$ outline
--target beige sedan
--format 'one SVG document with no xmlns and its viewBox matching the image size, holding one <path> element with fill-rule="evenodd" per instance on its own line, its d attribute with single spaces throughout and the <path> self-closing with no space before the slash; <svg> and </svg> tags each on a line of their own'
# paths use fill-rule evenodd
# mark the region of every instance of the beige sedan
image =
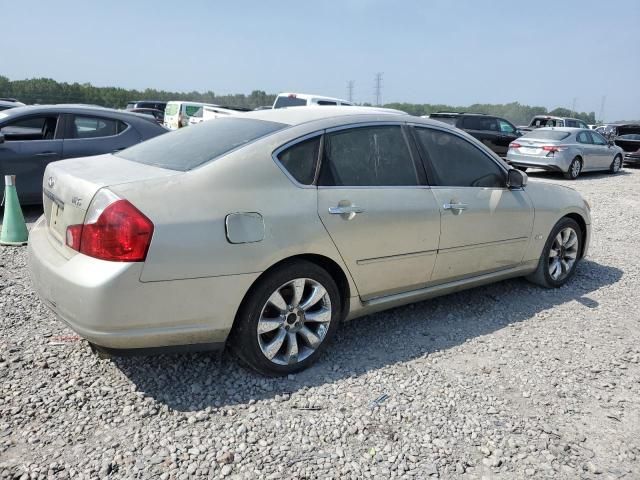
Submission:
<svg viewBox="0 0 640 480">
<path fill-rule="evenodd" d="M 511 277 L 524 276 L 545 287 L 558 287 L 570 279 L 587 250 L 591 226 L 588 203 L 573 189 L 544 183 L 527 184 L 527 174 L 511 168 L 471 136 L 440 122 L 357 107 L 308 107 L 261 111 L 205 123 L 167 134 L 112 155 L 50 163 L 44 177 L 44 214 L 30 234 L 29 265 L 36 291 L 61 320 L 104 352 L 153 349 L 202 350 L 230 345 L 245 364 L 264 374 L 279 375 L 302 370 L 317 359 L 342 321 L 384 309 Z"/>
</svg>

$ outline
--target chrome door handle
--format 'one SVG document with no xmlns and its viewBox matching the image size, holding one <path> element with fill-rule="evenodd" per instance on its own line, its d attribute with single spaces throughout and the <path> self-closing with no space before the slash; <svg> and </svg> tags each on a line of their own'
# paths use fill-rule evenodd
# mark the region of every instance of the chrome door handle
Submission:
<svg viewBox="0 0 640 480">
<path fill-rule="evenodd" d="M 344 206 L 330 207 L 328 210 L 330 214 L 342 215 L 345 214 L 353 214 L 364 213 L 364 209 L 356 205 L 351 205 L 349 206 Z"/>
<path fill-rule="evenodd" d="M 462 211 L 467 209 L 468 205 L 463 203 L 446 203 L 444 204 L 443 205 L 443 209 L 447 210 L 458 211 Z"/>
</svg>

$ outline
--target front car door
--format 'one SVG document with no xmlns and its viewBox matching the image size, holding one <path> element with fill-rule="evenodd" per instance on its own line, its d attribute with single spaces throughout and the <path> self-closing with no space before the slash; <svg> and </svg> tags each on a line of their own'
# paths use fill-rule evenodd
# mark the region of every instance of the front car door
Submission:
<svg viewBox="0 0 640 480">
<path fill-rule="evenodd" d="M 63 152 L 64 158 L 72 158 L 116 152 L 139 142 L 141 138 L 135 129 L 123 121 L 89 114 L 68 114 L 67 127 L 64 141 Z"/>
<path fill-rule="evenodd" d="M 45 168 L 50 162 L 62 159 L 62 122 L 60 116 L 56 113 L 24 115 L 0 122 L 0 131 L 4 136 L 5 141 L 0 144 L 0 178 L 5 175 L 16 175 L 16 187 L 20 200 L 24 203 L 42 203 L 42 185 Z"/>
<path fill-rule="evenodd" d="M 431 190 L 424 183 L 424 169 L 407 142 L 405 127 L 398 124 L 376 124 L 372 125 L 328 130 L 324 137 L 322 162 L 318 183 L 318 215 L 338 249 L 354 280 L 362 300 L 409 290 L 424 288 L 429 280 L 434 266 L 440 233 L 440 214 Z"/>
<path fill-rule="evenodd" d="M 428 178 L 441 213 L 441 235 L 436 263 L 431 280 L 432 285 L 517 266 L 522 260 L 531 235 L 533 223 L 533 205 L 523 189 L 511 190 L 506 186 L 507 168 L 469 139 L 449 131 L 415 125 L 414 129 L 415 137 L 426 166 Z"/>
<path fill-rule="evenodd" d="M 612 164 L 615 152 L 604 137 L 598 133 L 591 130 L 588 132 L 592 139 L 594 152 L 597 156 L 597 164 L 600 169 L 608 169 Z"/>
</svg>

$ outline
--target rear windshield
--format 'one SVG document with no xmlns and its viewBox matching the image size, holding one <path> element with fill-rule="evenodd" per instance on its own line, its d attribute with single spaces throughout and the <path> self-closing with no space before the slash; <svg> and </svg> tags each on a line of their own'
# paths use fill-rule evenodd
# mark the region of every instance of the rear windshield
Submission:
<svg viewBox="0 0 640 480">
<path fill-rule="evenodd" d="M 281 108 L 295 106 L 304 106 L 308 103 L 306 100 L 295 97 L 283 96 L 279 96 L 276 100 L 275 104 L 273 108 Z"/>
<path fill-rule="evenodd" d="M 568 132 L 551 130 L 533 130 L 522 137 L 534 139 L 553 140 L 557 141 L 562 140 L 568 137 L 572 133 Z"/>
<path fill-rule="evenodd" d="M 177 114 L 178 112 L 179 105 L 177 104 L 168 104 L 166 107 L 165 111 L 165 115 L 172 116 Z"/>
<path fill-rule="evenodd" d="M 564 121 L 559 119 L 543 118 L 535 118 L 531 125 L 537 127 L 564 127 Z"/>
<path fill-rule="evenodd" d="M 252 119 L 232 118 L 221 118 L 213 122 L 206 122 L 187 128 L 164 134 L 126 149 L 116 154 L 122 158 L 140 163 L 178 171 L 188 171 L 223 155 L 236 148 L 288 126 L 280 123 Z"/>
</svg>

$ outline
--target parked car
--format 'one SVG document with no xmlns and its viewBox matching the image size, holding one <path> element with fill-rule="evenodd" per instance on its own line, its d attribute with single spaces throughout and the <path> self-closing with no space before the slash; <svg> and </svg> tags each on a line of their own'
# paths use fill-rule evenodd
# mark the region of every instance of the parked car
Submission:
<svg viewBox="0 0 640 480">
<path fill-rule="evenodd" d="M 132 101 L 128 102 L 126 106 L 126 110 L 143 109 L 151 109 L 158 110 L 164 113 L 167 103 L 166 101 L 152 100 L 139 100 L 137 101 Z"/>
<path fill-rule="evenodd" d="M 534 130 L 526 134 L 511 144 L 506 158 L 512 165 L 525 170 L 529 167 L 539 168 L 552 171 L 562 172 L 566 178 L 575 180 L 582 172 L 604 170 L 608 170 L 612 173 L 617 173 L 622 166 L 623 156 L 623 149 L 614 145 L 597 132 L 589 129 L 581 129 L 562 127 L 548 127 Z"/>
<path fill-rule="evenodd" d="M 209 104 L 199 102 L 171 101 L 167 103 L 164 115 L 164 126 L 171 130 L 176 130 L 180 128 L 188 126 L 190 118 L 195 115 L 199 111 L 201 107 L 206 106 L 217 107 L 217 105 Z"/>
<path fill-rule="evenodd" d="M 560 117 L 545 115 L 539 115 L 533 117 L 528 126 L 519 126 L 518 129 L 523 132 L 530 131 L 538 128 L 549 127 L 564 127 L 589 129 L 589 126 L 583 121 L 578 119 L 566 117 Z"/>
<path fill-rule="evenodd" d="M 316 360 L 343 320 L 522 274 L 544 287 L 559 287 L 569 280 L 588 248 L 591 226 L 589 207 L 576 190 L 546 183 L 527 183 L 526 173 L 514 169 L 469 134 L 439 122 L 354 107 L 308 107 L 253 112 L 208 122 L 164 135 L 108 157 L 76 159 L 52 163 L 46 170 L 44 216 L 32 227 L 28 250 L 29 269 L 37 295 L 71 328 L 106 352 L 157 347 L 198 350 L 223 347 L 227 341 L 247 365 L 267 375 L 282 375 L 301 370 Z"/>
<path fill-rule="evenodd" d="M 0 112 L 0 179 L 5 175 L 16 175 L 19 200 L 25 204 L 40 204 L 43 200 L 42 184 L 45 168 L 51 162 L 62 159 L 109 153 L 123 149 L 147 139 L 157 136 L 168 131 L 146 116 L 104 108 L 72 105 L 49 105 L 20 107 Z M 0 185 L 0 197 L 4 191 L 4 185 Z"/>
<path fill-rule="evenodd" d="M 18 107 L 25 106 L 25 104 L 16 100 L 17 99 L 7 98 L 0 98 L 0 111 L 3 111 L 9 109 Z"/>
<path fill-rule="evenodd" d="M 425 117 L 444 122 L 454 126 L 465 131 L 480 141 L 497 154 L 502 157 L 506 156 L 510 143 L 523 134 L 510 122 L 506 119 L 490 115 L 473 113 L 460 113 L 438 112 Z"/>
<path fill-rule="evenodd" d="M 632 164 L 636 165 L 640 164 L 640 124 L 620 124 L 620 125 L 611 125 L 610 137 L 614 143 L 624 151 L 624 158 L 623 160 L 625 164 Z"/>
<path fill-rule="evenodd" d="M 164 123 L 164 113 L 163 111 L 151 108 L 135 108 L 127 111 L 135 113 L 146 115 L 152 117 L 158 124 L 163 125 Z"/>
<path fill-rule="evenodd" d="M 238 107 L 226 107 L 202 106 L 189 119 L 189 125 L 194 125 L 208 120 L 241 114 L 251 109 L 249 109 Z"/>
<path fill-rule="evenodd" d="M 274 109 L 297 106 L 309 106 L 313 105 L 320 106 L 352 106 L 352 103 L 341 99 L 311 94 L 297 93 L 281 93 L 277 95 L 272 108 Z"/>
</svg>

